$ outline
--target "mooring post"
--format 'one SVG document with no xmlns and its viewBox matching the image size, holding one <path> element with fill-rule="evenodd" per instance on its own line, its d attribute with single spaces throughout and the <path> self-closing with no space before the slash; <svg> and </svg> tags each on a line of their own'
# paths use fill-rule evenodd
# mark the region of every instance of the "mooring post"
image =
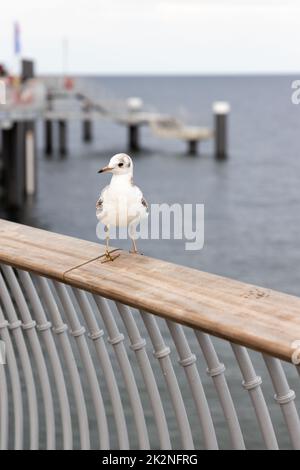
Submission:
<svg viewBox="0 0 300 470">
<path fill-rule="evenodd" d="M 85 142 L 91 142 L 93 137 L 92 132 L 92 122 L 90 118 L 89 117 L 85 117 L 82 122 L 82 140 Z M 83 103 L 82 111 L 88 115 L 91 109 L 89 101 L 85 101 L 84 105 Z"/>
<path fill-rule="evenodd" d="M 44 120 L 44 148 L 45 154 L 50 157 L 53 153 L 53 122 L 50 118 Z M 50 89 L 47 93 L 46 98 L 46 111 L 52 111 L 53 109 L 53 99 Z"/>
<path fill-rule="evenodd" d="M 4 165 L 4 196 L 6 204 L 10 207 L 14 208 L 18 208 L 23 205 L 25 197 L 25 129 L 26 123 L 21 121 L 12 123 L 3 130 L 2 137 L 3 163 Z"/>
<path fill-rule="evenodd" d="M 188 155 L 196 155 L 197 153 L 198 144 L 198 140 L 189 140 L 188 143 Z"/>
<path fill-rule="evenodd" d="M 63 156 L 67 155 L 67 125 L 65 120 L 59 120 L 58 123 L 58 127 L 59 147 L 59 152 L 61 156 Z"/>
<path fill-rule="evenodd" d="M 143 102 L 141 98 L 137 97 L 129 97 L 126 102 L 129 113 L 130 118 L 128 124 L 128 146 L 129 150 L 134 151 L 140 151 L 139 130 L 139 126 L 138 122 L 136 118 L 138 114 L 142 111 L 143 106 Z"/>
<path fill-rule="evenodd" d="M 227 126 L 228 128 L 228 117 L 230 110 L 230 106 L 228 102 L 215 102 L 213 105 L 214 120 L 215 130 L 215 157 L 221 159 L 227 157 L 228 149 Z"/>
<path fill-rule="evenodd" d="M 2 198 L 3 194 L 4 175 L 4 168 L 3 160 L 2 141 L 2 127 L 0 122 L 0 199 Z"/>
<path fill-rule="evenodd" d="M 45 149 L 45 153 L 48 157 L 49 156 L 53 154 L 53 125 L 52 120 L 48 119 L 46 119 L 44 123 L 44 129 Z"/>
<path fill-rule="evenodd" d="M 139 142 L 139 126 L 136 124 L 130 124 L 128 127 L 129 142 L 128 144 L 129 150 L 133 151 L 137 151 L 140 149 Z"/>
<path fill-rule="evenodd" d="M 90 119 L 85 119 L 83 120 L 82 131 L 82 137 L 84 142 L 91 142 L 92 140 L 92 123 Z"/>
<path fill-rule="evenodd" d="M 36 149 L 35 130 L 35 126 L 34 122 L 27 122 L 25 126 L 25 192 L 27 196 L 33 196 L 36 192 L 36 180 L 37 182 L 36 173 Z"/>
</svg>

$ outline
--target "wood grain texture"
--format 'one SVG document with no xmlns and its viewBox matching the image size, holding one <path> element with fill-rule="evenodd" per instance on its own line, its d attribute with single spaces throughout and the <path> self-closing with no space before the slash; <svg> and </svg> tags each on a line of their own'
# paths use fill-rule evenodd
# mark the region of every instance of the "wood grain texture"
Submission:
<svg viewBox="0 0 300 470">
<path fill-rule="evenodd" d="M 1 261 L 10 265 L 32 271 L 55 279 L 62 280 L 65 272 L 100 255 L 104 252 L 104 247 L 93 243 L 81 240 L 18 224 L 2 220 L 0 220 L 0 257 Z"/>
<path fill-rule="evenodd" d="M 105 248 L 101 245 L 0 220 L 0 261 L 5 263 L 62 281 L 66 283 L 152 313 L 207 332 L 225 339 L 283 359 L 290 362 L 293 351 L 292 342 L 300 339 L 300 298 L 192 269 L 144 256 L 130 254 L 122 251 L 119 257 L 114 262 L 102 264 L 99 258 Z"/>
</svg>

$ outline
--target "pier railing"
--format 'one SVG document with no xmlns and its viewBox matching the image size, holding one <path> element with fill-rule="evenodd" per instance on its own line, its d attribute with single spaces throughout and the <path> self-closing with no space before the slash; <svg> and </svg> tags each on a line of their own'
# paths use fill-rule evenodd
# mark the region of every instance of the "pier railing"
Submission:
<svg viewBox="0 0 300 470">
<path fill-rule="evenodd" d="M 294 391 L 290 389 L 285 372 L 286 368 L 296 386 L 299 370 L 295 365 L 295 345 L 300 339 L 300 299 L 287 295 L 143 256 L 131 255 L 124 252 L 114 262 L 102 264 L 100 258 L 105 249 L 101 245 L 1 220 L 0 229 L 0 334 L 6 350 L 6 365 L 0 365 L 0 448 L 7 448 L 108 448 L 215 449 L 226 446 L 233 449 L 245 449 L 248 427 L 266 449 L 278 449 L 281 437 L 287 434 L 291 448 L 300 449 L 300 426 Z M 247 414 L 240 406 L 240 390 L 249 395 Z M 222 358 L 218 356 L 219 337 L 227 347 Z M 241 376 L 237 382 L 231 371 L 233 366 Z M 262 378 L 256 372 L 254 364 L 259 363 L 259 372 L 264 374 Z M 268 387 L 263 392 L 263 381 Z"/>
</svg>

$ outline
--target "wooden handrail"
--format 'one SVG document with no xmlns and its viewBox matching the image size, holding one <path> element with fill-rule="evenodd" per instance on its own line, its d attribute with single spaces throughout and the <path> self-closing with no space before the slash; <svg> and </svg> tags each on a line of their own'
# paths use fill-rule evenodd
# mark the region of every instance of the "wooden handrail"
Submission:
<svg viewBox="0 0 300 470">
<path fill-rule="evenodd" d="M 293 341 L 300 340 L 300 298 L 293 296 L 177 265 L 145 256 L 133 255 L 123 251 L 113 263 L 102 264 L 99 258 L 104 252 L 104 246 L 94 243 L 6 221 L 0 219 L 0 262 L 66 283 L 149 312 L 154 314 L 231 341 L 291 362 Z"/>
</svg>

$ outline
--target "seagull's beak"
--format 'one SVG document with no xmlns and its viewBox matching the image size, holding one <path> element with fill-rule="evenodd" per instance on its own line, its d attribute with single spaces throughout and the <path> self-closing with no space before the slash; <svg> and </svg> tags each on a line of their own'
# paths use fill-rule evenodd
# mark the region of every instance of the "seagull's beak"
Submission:
<svg viewBox="0 0 300 470">
<path fill-rule="evenodd" d="M 98 171 L 98 173 L 102 173 L 111 171 L 113 168 L 108 166 L 104 167 Z"/>
</svg>

